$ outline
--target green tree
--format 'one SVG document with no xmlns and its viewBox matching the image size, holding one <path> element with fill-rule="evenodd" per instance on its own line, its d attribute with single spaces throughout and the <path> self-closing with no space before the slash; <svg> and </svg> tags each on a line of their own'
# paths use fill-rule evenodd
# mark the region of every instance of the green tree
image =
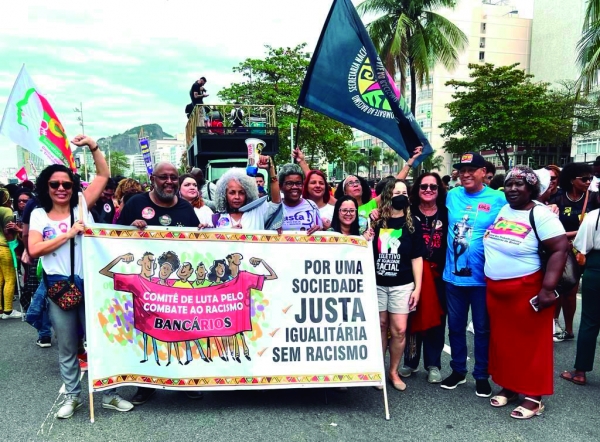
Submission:
<svg viewBox="0 0 600 442">
<path fill-rule="evenodd" d="M 450 71 L 457 66 L 460 51 L 464 50 L 468 43 L 468 38 L 459 28 L 446 18 L 433 11 L 439 8 L 454 8 L 457 0 L 366 0 L 357 7 L 364 16 L 374 14 L 378 17 L 366 26 L 387 70 L 394 79 L 400 73 L 401 93 L 405 94 L 408 71 L 411 84 L 411 112 L 415 115 L 417 87 L 430 82 L 432 69 L 439 62 Z"/>
<path fill-rule="evenodd" d="M 435 171 L 439 171 L 444 163 L 444 157 L 441 155 L 435 155 L 435 153 L 426 158 L 426 159 L 422 164 L 422 169 L 428 172 Z"/>
<path fill-rule="evenodd" d="M 548 87 L 547 83 L 533 83 L 532 76 L 517 68 L 518 64 L 508 66 L 496 67 L 491 64 L 469 64 L 471 81 L 459 81 L 453 80 L 446 83 L 454 88 L 453 101 L 447 105 L 451 120 L 439 126 L 444 130 L 442 137 L 448 138 L 444 146 L 446 152 L 461 153 L 474 150 L 491 149 L 497 154 L 505 168 L 509 167 L 508 150 L 510 146 L 522 146 L 528 154 L 533 145 L 550 145 L 563 135 L 565 121 L 558 118 L 549 97 Z"/>
<path fill-rule="evenodd" d="M 391 175 L 396 173 L 395 169 L 395 165 L 399 162 L 399 157 L 397 153 L 391 149 L 386 149 L 383 154 L 383 160 L 382 158 L 383 163 L 389 167 L 389 171 Z"/>
<path fill-rule="evenodd" d="M 310 59 L 310 54 L 304 50 L 306 44 L 301 44 L 293 48 L 276 48 L 266 45 L 267 54 L 264 59 L 247 59 L 234 68 L 234 72 L 242 74 L 246 81 L 241 83 L 234 83 L 217 94 L 223 100 L 230 103 L 237 101 L 243 104 L 266 105 L 274 105 L 276 109 L 277 122 L 279 129 L 279 149 L 278 162 L 289 162 L 290 154 L 290 124 L 296 124 L 299 110 L 297 101 Z M 352 140 L 352 133 L 349 127 L 318 113 L 303 109 L 300 131 L 299 143 L 306 156 L 307 162 L 313 163 L 316 157 L 322 155 L 330 162 L 347 159 L 346 145 Z"/>
<path fill-rule="evenodd" d="M 106 156 L 109 161 L 109 165 L 110 171 L 112 176 L 123 176 L 130 166 L 130 162 L 126 155 L 122 152 L 116 151 L 110 151 L 110 154 L 106 153 Z"/>
<path fill-rule="evenodd" d="M 586 94 L 590 92 L 591 88 L 597 84 L 598 71 L 600 70 L 600 0 L 587 0 L 586 12 L 582 31 L 582 35 L 577 46 L 577 61 L 581 70 L 580 76 L 578 82 L 578 87 Z"/>
</svg>

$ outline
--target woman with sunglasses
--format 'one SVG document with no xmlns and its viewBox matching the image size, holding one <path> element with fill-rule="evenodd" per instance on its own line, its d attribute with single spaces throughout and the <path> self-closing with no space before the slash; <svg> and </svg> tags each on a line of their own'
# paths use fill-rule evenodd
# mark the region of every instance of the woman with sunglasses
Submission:
<svg viewBox="0 0 600 442">
<path fill-rule="evenodd" d="M 214 212 L 205 204 L 203 199 L 199 192 L 197 180 L 192 174 L 184 174 L 179 177 L 179 188 L 180 196 L 191 204 L 196 214 L 201 225 L 208 227 L 213 227 L 212 217 Z"/>
<path fill-rule="evenodd" d="M 29 253 L 34 259 L 40 256 L 49 287 L 60 281 L 68 280 L 71 274 L 71 241 L 74 241 L 74 278 L 76 286 L 83 293 L 84 289 L 83 276 L 83 263 L 81 235 L 84 229 L 84 223 L 93 221 L 88 208 L 93 207 L 103 191 L 109 177 L 108 166 L 95 141 L 84 135 L 79 135 L 71 141 L 77 146 L 88 147 L 96 166 L 97 175 L 80 197 L 81 188 L 79 180 L 72 171 L 63 165 L 51 165 L 44 169 L 37 178 L 36 185 L 40 206 L 32 212 L 29 227 Z M 82 406 L 80 374 L 80 367 L 77 356 L 79 342 L 78 329 L 85 328 L 85 307 L 83 301 L 72 310 L 64 311 L 56 303 L 49 301 L 48 306 L 50 320 L 58 338 L 60 374 L 65 386 L 65 400 L 55 416 L 63 419 L 70 418 L 76 410 Z M 105 393 L 102 400 L 102 407 L 119 411 L 128 411 L 134 406 L 112 390 Z"/>
<path fill-rule="evenodd" d="M 445 341 L 446 307 L 445 284 L 441 276 L 445 267 L 448 229 L 448 215 L 446 205 L 446 191 L 441 178 L 437 173 L 424 173 L 417 178 L 411 192 L 411 211 L 416 222 L 420 223 L 426 251 L 423 264 L 423 286 L 421 292 L 421 299 L 416 311 L 410 321 L 409 330 L 414 330 L 407 335 L 407 343 L 404 354 L 404 363 L 399 372 L 401 376 L 406 377 L 417 371 L 422 351 L 424 367 L 428 370 L 428 383 L 440 383 L 442 379 L 440 372 L 441 366 L 441 356 Z"/>
<path fill-rule="evenodd" d="M 401 391 L 406 389 L 406 385 L 399 376 L 398 371 L 400 360 L 404 351 L 408 314 L 416 308 L 420 298 L 424 256 L 425 252 L 420 224 L 412 215 L 409 205 L 408 188 L 403 180 L 388 180 L 381 196 L 380 217 L 373 223 L 374 237 L 374 254 L 382 346 L 384 355 L 389 345 L 390 354 L 389 378 L 394 388 Z M 388 327 L 391 333 L 391 338 L 388 343 Z"/>
<path fill-rule="evenodd" d="M 559 180 L 560 190 L 550 199 L 549 203 L 558 205 L 559 211 L 559 218 L 566 232 L 567 237 L 572 243 L 578 231 L 585 214 L 600 207 L 597 192 L 588 191 L 592 178 L 592 167 L 585 163 L 569 163 L 561 171 Z M 555 313 L 555 327 L 554 342 L 561 342 L 565 340 L 572 340 L 576 337 L 573 332 L 573 323 L 576 310 L 576 295 L 579 287 L 578 283 L 572 290 L 566 293 L 560 293 Z M 561 307 L 562 308 L 565 324 L 564 331 L 558 322 Z"/>
</svg>

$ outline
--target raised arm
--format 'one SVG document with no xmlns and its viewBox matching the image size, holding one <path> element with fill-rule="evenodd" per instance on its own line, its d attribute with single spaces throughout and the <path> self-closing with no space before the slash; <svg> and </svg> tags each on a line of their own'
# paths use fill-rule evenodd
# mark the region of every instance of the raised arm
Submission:
<svg viewBox="0 0 600 442">
<path fill-rule="evenodd" d="M 311 169 L 310 168 L 308 164 L 305 160 L 305 154 L 298 148 L 300 147 L 296 147 L 293 152 L 293 156 L 296 161 L 301 168 L 305 176 L 307 176 Z"/>
<path fill-rule="evenodd" d="M 114 272 L 110 271 L 111 268 L 115 266 L 118 262 L 123 261 L 127 263 L 132 262 L 134 258 L 134 254 L 128 253 L 120 256 L 111 261 L 108 265 L 101 269 L 99 272 L 101 275 L 106 276 L 112 279 L 114 279 Z"/>
<path fill-rule="evenodd" d="M 268 177 L 270 185 L 271 202 L 278 204 L 281 202 L 281 196 L 280 191 L 275 165 L 271 157 L 267 156 L 260 155 L 259 159 L 258 168 L 264 169 L 268 171 Z"/>
<path fill-rule="evenodd" d="M 109 170 L 108 165 L 97 144 L 92 138 L 84 135 L 78 135 L 71 141 L 74 145 L 82 147 L 87 146 L 92 154 L 93 159 L 96 166 L 96 176 L 84 193 L 85 200 L 88 208 L 93 207 L 102 193 L 109 179 Z"/>
<path fill-rule="evenodd" d="M 269 273 L 269 275 L 266 275 L 265 278 L 267 280 L 273 280 L 278 278 L 276 274 L 272 268 L 263 260 L 260 258 L 251 258 L 249 261 L 252 266 L 257 267 L 261 262 Z"/>
<path fill-rule="evenodd" d="M 412 166 L 417 158 L 421 155 L 422 151 L 422 146 L 417 146 L 419 147 L 416 147 L 413 155 L 405 164 L 401 171 L 397 174 L 396 178 L 399 179 L 406 179 Z"/>
</svg>

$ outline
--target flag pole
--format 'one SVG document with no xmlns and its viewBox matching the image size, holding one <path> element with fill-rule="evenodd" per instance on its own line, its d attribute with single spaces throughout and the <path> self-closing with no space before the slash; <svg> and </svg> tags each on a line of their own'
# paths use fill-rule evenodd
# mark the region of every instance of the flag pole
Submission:
<svg viewBox="0 0 600 442">
<path fill-rule="evenodd" d="M 298 112 L 298 117 L 296 125 L 296 130 L 294 147 L 298 147 L 298 143 L 300 132 L 300 124 L 302 115 L 303 107 L 300 107 L 299 114 Z"/>
</svg>

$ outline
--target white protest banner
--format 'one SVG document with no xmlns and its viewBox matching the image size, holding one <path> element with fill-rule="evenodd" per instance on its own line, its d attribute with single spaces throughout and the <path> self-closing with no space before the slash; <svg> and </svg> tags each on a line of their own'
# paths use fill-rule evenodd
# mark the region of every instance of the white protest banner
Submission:
<svg viewBox="0 0 600 442">
<path fill-rule="evenodd" d="M 278 235 L 267 232 L 246 233 L 217 230 L 167 229 L 149 228 L 143 231 L 106 225 L 86 226 L 84 242 L 86 310 L 90 392 L 122 385 L 188 390 L 251 389 L 348 386 L 379 386 L 385 383 L 372 250 L 363 237 L 348 237 L 331 234 L 308 236 L 302 233 Z"/>
</svg>

